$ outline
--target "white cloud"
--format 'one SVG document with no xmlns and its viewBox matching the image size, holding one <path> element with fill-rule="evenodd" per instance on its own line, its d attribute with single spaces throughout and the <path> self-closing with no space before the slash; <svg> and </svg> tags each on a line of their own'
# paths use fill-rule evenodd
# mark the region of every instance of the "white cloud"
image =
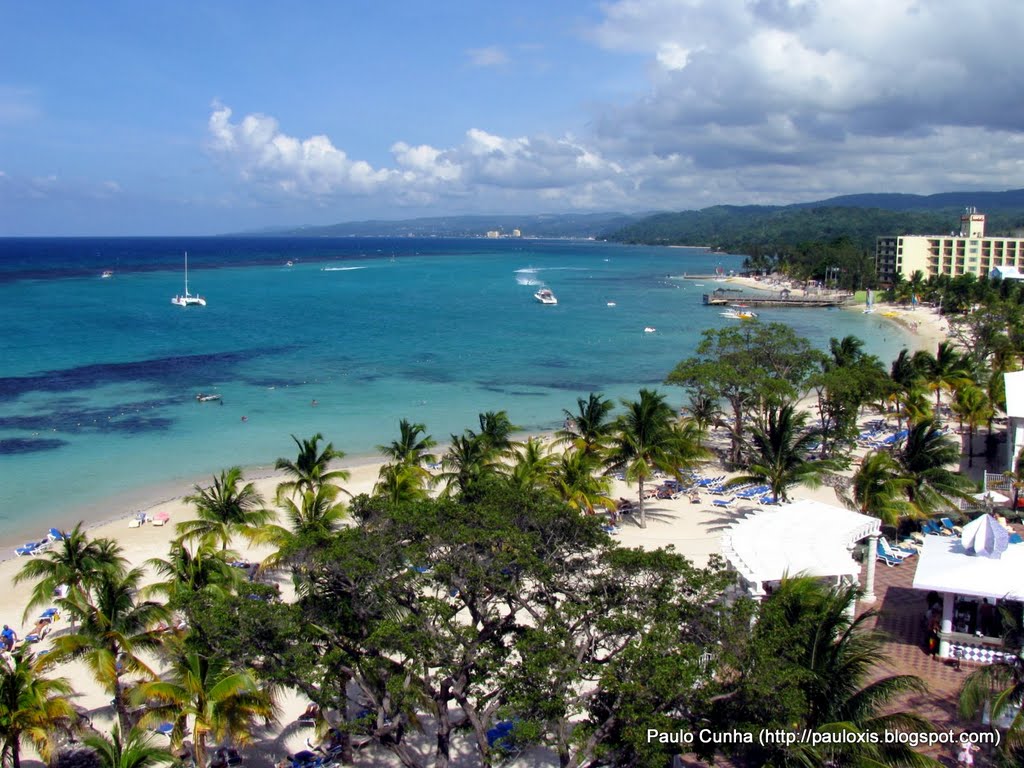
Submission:
<svg viewBox="0 0 1024 768">
<path fill-rule="evenodd" d="M 507 53 L 501 48 L 497 46 L 489 46 L 489 47 L 470 49 L 465 52 L 472 66 L 482 68 L 501 67 L 507 64 L 509 60 Z"/>
</svg>

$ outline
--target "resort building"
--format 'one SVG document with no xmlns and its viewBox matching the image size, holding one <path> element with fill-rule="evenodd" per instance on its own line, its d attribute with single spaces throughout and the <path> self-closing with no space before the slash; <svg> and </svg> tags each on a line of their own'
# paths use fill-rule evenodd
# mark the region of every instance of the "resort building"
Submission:
<svg viewBox="0 0 1024 768">
<path fill-rule="evenodd" d="M 952 276 L 971 274 L 981 277 L 995 276 L 993 271 L 1000 267 L 1000 274 L 1006 276 L 1005 268 L 1024 268 L 1024 237 L 985 237 L 985 215 L 970 207 L 961 217 L 960 231 L 944 235 L 907 235 L 878 237 L 876 245 L 876 274 L 882 283 L 892 283 L 898 275 L 908 280 L 917 270 L 927 278 L 942 274 Z"/>
<path fill-rule="evenodd" d="M 1024 446 L 1024 371 L 1003 373 L 1006 402 L 1007 426 L 1007 451 L 1005 459 L 1005 471 L 1014 472 L 1016 460 Z"/>
</svg>

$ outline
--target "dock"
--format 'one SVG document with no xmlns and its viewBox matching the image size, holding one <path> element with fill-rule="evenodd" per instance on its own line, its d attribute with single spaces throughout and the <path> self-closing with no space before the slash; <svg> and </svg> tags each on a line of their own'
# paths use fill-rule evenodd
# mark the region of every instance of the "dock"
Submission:
<svg viewBox="0 0 1024 768">
<path fill-rule="evenodd" d="M 741 304 L 751 307 L 767 307 L 771 308 L 790 307 L 796 308 L 823 307 L 838 307 L 853 303 L 854 299 L 853 294 L 838 294 L 818 296 L 794 296 L 788 289 L 779 291 L 735 294 L 731 293 L 727 295 L 725 291 L 717 290 L 710 294 L 703 294 L 703 304 L 709 306 L 719 306 L 731 304 Z"/>
</svg>

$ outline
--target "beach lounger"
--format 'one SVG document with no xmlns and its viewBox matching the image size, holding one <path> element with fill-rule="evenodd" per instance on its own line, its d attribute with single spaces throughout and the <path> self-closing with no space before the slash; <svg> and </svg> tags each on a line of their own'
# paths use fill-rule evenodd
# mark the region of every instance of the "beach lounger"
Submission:
<svg viewBox="0 0 1024 768">
<path fill-rule="evenodd" d="M 1008 538 L 1008 544 L 1018 544 L 1024 542 L 1024 538 L 1020 534 L 1016 533 L 1011 533 Z"/>
<path fill-rule="evenodd" d="M 27 556 L 36 554 L 42 544 L 39 542 L 28 542 L 21 547 L 16 548 L 15 551 L 17 556 Z"/>
<path fill-rule="evenodd" d="M 877 544 L 878 553 L 890 557 L 897 559 L 901 561 L 916 554 L 915 552 L 905 551 L 892 547 L 885 537 L 879 537 Z"/>
<path fill-rule="evenodd" d="M 734 504 L 736 500 L 735 496 L 728 499 L 716 499 L 712 501 L 712 505 L 717 507 L 726 508 L 730 508 Z"/>
<path fill-rule="evenodd" d="M 926 535 L 941 535 L 944 533 L 933 520 L 926 520 L 921 525 L 921 531 Z"/>
<path fill-rule="evenodd" d="M 48 540 L 51 542 L 61 541 L 67 538 L 67 534 L 65 534 L 59 530 L 55 528 L 50 528 L 47 535 Z"/>
<path fill-rule="evenodd" d="M 954 525 L 950 517 L 942 517 L 939 522 L 948 534 L 952 534 L 959 535 L 962 531 L 961 527 Z"/>
<path fill-rule="evenodd" d="M 876 555 L 876 559 L 884 563 L 889 567 L 897 566 L 902 564 L 902 560 L 893 556 L 887 555 L 882 552 L 879 546 Z"/>
</svg>

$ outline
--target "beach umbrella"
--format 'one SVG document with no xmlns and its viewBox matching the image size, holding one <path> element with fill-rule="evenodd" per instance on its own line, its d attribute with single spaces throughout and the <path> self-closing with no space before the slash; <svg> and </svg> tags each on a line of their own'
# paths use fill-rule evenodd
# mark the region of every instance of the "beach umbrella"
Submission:
<svg viewBox="0 0 1024 768">
<path fill-rule="evenodd" d="M 1010 500 L 1008 497 L 994 490 L 989 490 L 981 493 L 974 494 L 973 497 L 977 500 L 994 504 L 1004 504 Z"/>
<path fill-rule="evenodd" d="M 1009 535 L 1006 529 L 994 518 L 989 513 L 979 517 L 964 527 L 961 536 L 961 543 L 968 553 L 998 560 L 1009 545 Z"/>
</svg>

